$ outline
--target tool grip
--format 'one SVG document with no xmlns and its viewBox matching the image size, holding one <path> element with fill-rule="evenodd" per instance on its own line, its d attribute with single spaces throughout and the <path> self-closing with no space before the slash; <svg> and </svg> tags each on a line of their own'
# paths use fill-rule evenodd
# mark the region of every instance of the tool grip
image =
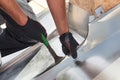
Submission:
<svg viewBox="0 0 120 80">
<path fill-rule="evenodd" d="M 41 33 L 41 38 L 45 46 L 49 46 L 49 43 L 45 36 L 42 34 Z"/>
</svg>

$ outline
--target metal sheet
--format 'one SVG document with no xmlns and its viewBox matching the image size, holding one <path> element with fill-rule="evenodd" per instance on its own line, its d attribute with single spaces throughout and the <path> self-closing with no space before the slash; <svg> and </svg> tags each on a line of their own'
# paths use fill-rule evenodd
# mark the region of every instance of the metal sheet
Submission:
<svg viewBox="0 0 120 80">
<path fill-rule="evenodd" d="M 74 62 L 75 61 L 70 58 L 67 59 L 63 62 L 57 66 L 53 68 L 47 72 L 40 76 L 35 79 L 36 80 L 54 80 L 56 77 L 57 75 L 57 79 L 55 80 L 72 80 L 73 78 L 70 77 L 74 77 L 74 79 L 75 80 L 75 79 L 77 80 L 82 79 L 80 77 L 77 79 L 76 78 L 77 75 L 74 75 L 73 73 L 76 72 L 76 74 L 78 73 L 78 75 L 83 75 L 83 80 L 85 79 L 86 80 L 91 80 L 93 79 L 101 72 L 106 68 L 110 66 L 110 64 L 111 64 L 119 58 L 120 56 L 119 51 L 120 53 L 120 46 L 119 42 L 120 38 L 117 36 L 120 36 L 120 32 L 117 33 L 105 40 L 105 41 L 95 48 L 85 53 L 83 54 L 85 55 L 79 56 L 77 60 L 81 61 L 76 65 L 78 66 L 75 66 Z M 71 76 L 66 79 L 65 77 L 65 74 L 69 76 Z M 68 72 L 72 72 L 70 73 L 68 75 Z M 58 79 L 62 77 L 63 77 L 62 79 Z M 62 70 L 62 74 L 61 72 Z"/>
<path fill-rule="evenodd" d="M 15 79 L 16 80 L 20 80 L 18 79 L 25 80 L 29 80 L 33 78 L 37 75 L 41 73 L 45 70 L 51 65 L 55 63 L 53 58 L 50 54 L 48 50 L 45 46 L 42 46 L 40 51 L 35 56 L 26 66 L 19 74 Z M 51 46 L 54 50 L 58 56 L 65 56 L 62 51 L 61 46 L 61 44 L 59 40 L 58 36 L 54 38 L 49 41 Z M 71 31 L 74 33 L 74 36 L 79 39 L 79 43 L 82 38 L 79 38 L 77 37 L 80 37 L 80 36 L 76 34 L 78 33 L 75 34 L 75 32 Z M 73 64 L 72 62 L 71 64 Z M 62 65 L 62 62 L 61 63 Z"/>
<path fill-rule="evenodd" d="M 79 55 L 78 60 L 83 61 L 84 61 L 83 63 L 79 65 L 80 69 L 86 74 L 84 75 L 88 77 L 87 78 L 85 77 L 82 79 L 89 80 L 93 79 L 96 76 L 104 69 L 107 67 L 118 58 L 120 57 L 119 52 L 119 40 L 120 38 L 117 36 L 120 36 L 119 29 L 120 31 L 120 27 L 119 21 L 120 17 L 119 12 L 120 14 L 120 5 L 114 8 L 106 13 L 107 14 L 104 14 L 98 19 L 90 23 L 88 37 L 86 39 L 85 43 L 79 48 L 78 53 Z M 70 67 L 73 71 L 73 68 L 77 69 L 75 68 L 78 68 L 73 66 L 75 66 L 72 59 L 68 58 L 67 60 L 60 64 L 60 65 L 55 67 L 44 74 L 35 79 L 38 80 L 54 80 L 57 75 L 60 71 Z M 71 80 L 74 78 L 69 78 L 68 79 L 69 80 Z M 79 78 L 75 80 L 79 80 L 82 78 Z M 72 72 L 69 76 L 73 75 Z M 63 73 L 64 75 L 67 71 L 65 70 L 65 73 Z M 67 80 L 67 79 L 60 79 L 63 80 Z M 68 73 L 69 71 L 71 69 L 68 69 Z M 77 75 L 73 76 L 75 77 Z M 65 67 L 60 67 L 63 66 Z M 76 72 L 76 70 L 74 71 Z"/>
<path fill-rule="evenodd" d="M 40 49 L 40 45 L 42 44 L 36 44 L 36 45 L 30 48 L 29 48 L 25 51 L 14 58 L 8 62 L 4 64 L 0 67 L 0 80 L 14 80 L 14 79 L 19 73 L 26 65 L 28 62 L 29 64 L 29 62 Z"/>
<path fill-rule="evenodd" d="M 120 5 L 119 5 L 115 7 L 109 11 L 104 14 L 103 13 L 100 17 L 89 24 L 89 32 L 87 37 L 84 43 L 80 48 L 79 50 L 85 52 L 86 52 L 95 47 L 105 40 L 106 39 L 115 33 L 119 31 L 120 31 L 120 26 L 119 28 L 120 24 L 119 21 L 120 17 L 119 12 L 120 14 Z"/>
<path fill-rule="evenodd" d="M 120 10 L 120 6 L 117 6 L 110 11 L 105 14 L 103 14 L 100 18 L 89 24 L 89 32 L 88 36 L 83 44 L 78 50 L 78 60 L 83 61 L 83 63 L 77 65 L 77 68 L 75 64 L 74 65 L 74 61 L 70 56 L 69 58 L 67 57 L 64 61 L 53 68 L 44 74 L 34 79 L 39 80 L 54 80 L 59 72 L 60 72 L 65 69 L 65 74 L 67 70 L 71 72 L 74 72 L 74 68 L 75 69 L 75 73 L 77 69 L 81 69 L 79 70 L 85 73 L 81 74 L 82 75 L 84 75 L 86 79 L 87 80 L 93 79 L 95 77 L 104 69 L 107 67 L 120 56 L 119 51 L 120 53 L 120 43 L 119 45 L 120 38 L 117 36 L 120 36 L 120 31 L 119 33 L 120 27 L 120 22 L 119 24 L 120 14 L 119 16 Z M 25 67 L 18 75 L 14 77 L 14 80 L 29 80 L 33 78 L 36 75 L 40 73 L 45 70 L 48 66 L 54 63 L 54 61 L 52 57 L 49 53 L 45 46 L 40 47 L 42 48 L 39 52 Z M 56 52 L 59 56 L 64 56 L 61 50 L 61 47 L 57 36 L 51 40 L 50 41 L 51 45 Z M 81 40 L 83 41 L 84 38 L 83 38 L 77 34 L 74 30 L 71 30 L 74 35 L 74 36 L 81 44 Z M 48 16 L 47 13 L 44 17 Z M 82 79 L 78 77 L 78 78 L 75 79 Z M 76 78 L 77 76 L 75 74 Z M 51 17 L 50 20 L 51 22 Z M 42 20 L 45 21 L 47 20 Z M 54 28 L 53 31 L 55 30 Z M 48 23 L 47 25 L 49 25 Z M 50 26 L 52 26 L 51 24 Z M 13 77 L 12 75 L 11 77 Z M 10 80 L 10 76 L 9 79 Z M 13 78 L 11 79 L 13 80 Z M 62 80 L 64 80 L 63 78 Z M 79 74 L 79 71 L 78 72 Z"/>
<path fill-rule="evenodd" d="M 118 59 L 107 68 L 94 78 L 93 80 L 120 80 L 120 58 Z"/>
</svg>

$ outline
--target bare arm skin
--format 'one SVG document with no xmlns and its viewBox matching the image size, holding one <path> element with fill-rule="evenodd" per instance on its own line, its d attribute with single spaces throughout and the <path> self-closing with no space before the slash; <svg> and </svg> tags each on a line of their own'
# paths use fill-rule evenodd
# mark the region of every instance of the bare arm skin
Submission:
<svg viewBox="0 0 120 80">
<path fill-rule="evenodd" d="M 61 35 L 69 31 L 68 26 L 67 18 L 66 14 L 65 1 L 66 0 L 47 0 L 48 5 L 51 12 L 56 25 L 59 35 Z"/>
<path fill-rule="evenodd" d="M 13 18 L 19 25 L 24 26 L 26 23 L 28 19 L 27 15 L 23 12 L 17 3 L 16 0 L 0 0 L 0 8 L 4 10 L 7 14 Z"/>
</svg>

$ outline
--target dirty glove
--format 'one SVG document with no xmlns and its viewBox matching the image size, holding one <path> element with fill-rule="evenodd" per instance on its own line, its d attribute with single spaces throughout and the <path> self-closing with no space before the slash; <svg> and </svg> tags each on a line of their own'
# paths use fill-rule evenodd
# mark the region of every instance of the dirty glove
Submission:
<svg viewBox="0 0 120 80">
<path fill-rule="evenodd" d="M 75 39 L 73 38 L 72 33 L 69 32 L 67 33 L 62 34 L 59 38 L 61 43 L 62 43 L 62 49 L 65 55 L 70 55 L 74 58 L 77 58 L 77 46 L 79 45 Z"/>
</svg>

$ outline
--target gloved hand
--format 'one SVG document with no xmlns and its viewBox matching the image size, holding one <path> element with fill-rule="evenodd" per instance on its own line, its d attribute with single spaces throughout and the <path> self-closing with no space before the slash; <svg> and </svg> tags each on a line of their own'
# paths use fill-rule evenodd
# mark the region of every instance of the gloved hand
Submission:
<svg viewBox="0 0 120 80">
<path fill-rule="evenodd" d="M 7 22 L 6 21 L 7 25 L 7 28 L 10 33 L 12 37 L 21 42 L 26 44 L 27 43 L 31 43 L 38 42 L 38 41 L 42 42 L 41 38 L 41 34 L 45 35 L 46 38 L 47 36 L 47 34 L 45 29 L 41 24 L 36 21 L 33 20 L 28 17 L 28 21 L 27 21 L 26 25 L 22 26 L 18 25 L 11 17 L 4 12 L 5 11 L 0 10 L 0 14 L 5 18 Z"/>
<path fill-rule="evenodd" d="M 14 37 L 19 41 L 24 42 L 38 42 L 38 41 L 42 42 L 41 38 L 41 34 L 45 35 L 46 38 L 47 36 L 47 34 L 45 29 L 41 24 L 36 21 L 32 20 L 33 19 L 28 18 L 28 20 L 25 26 L 21 26 L 17 25 L 18 26 L 13 26 L 10 24 L 9 23 L 9 22 L 6 23 L 8 28 L 8 30 L 13 36 Z"/>
<path fill-rule="evenodd" d="M 79 45 L 75 39 L 73 38 L 72 33 L 69 32 L 67 33 L 62 34 L 59 38 L 61 43 L 62 43 L 62 49 L 65 55 L 71 55 L 74 59 L 77 58 L 77 46 Z"/>
</svg>

